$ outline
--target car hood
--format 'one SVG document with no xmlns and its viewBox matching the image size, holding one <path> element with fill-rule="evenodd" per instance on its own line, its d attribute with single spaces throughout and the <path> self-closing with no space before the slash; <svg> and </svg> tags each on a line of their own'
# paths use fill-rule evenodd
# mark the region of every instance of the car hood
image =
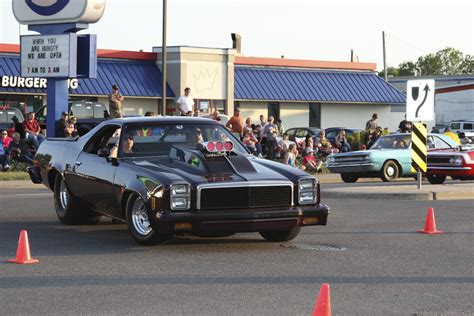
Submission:
<svg viewBox="0 0 474 316">
<path fill-rule="evenodd" d="M 141 169 L 144 175 L 156 177 L 161 183 L 186 181 L 194 186 L 202 183 L 221 182 L 237 182 L 260 181 L 295 181 L 303 176 L 309 175 L 299 170 L 282 164 L 253 157 L 254 156 L 237 156 L 232 159 L 219 161 L 205 161 L 203 166 L 199 167 L 176 160 L 162 158 L 130 161 L 132 164 Z"/>
</svg>

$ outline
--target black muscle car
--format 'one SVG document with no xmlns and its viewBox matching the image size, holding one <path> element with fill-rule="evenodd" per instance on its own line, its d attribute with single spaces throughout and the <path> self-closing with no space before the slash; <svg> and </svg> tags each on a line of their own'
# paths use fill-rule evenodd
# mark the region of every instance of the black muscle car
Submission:
<svg viewBox="0 0 474 316">
<path fill-rule="evenodd" d="M 98 223 L 102 214 L 125 222 L 133 238 L 141 244 L 152 245 L 166 242 L 174 234 L 190 233 L 200 236 L 224 236 L 239 232 L 258 232 L 268 241 L 287 241 L 296 237 L 302 226 L 317 225 L 326 225 L 329 207 L 320 203 L 319 184 L 315 178 L 300 170 L 278 163 L 258 158 L 250 154 L 240 141 L 217 122 L 208 119 L 185 117 L 142 117 L 109 120 L 97 126 L 83 137 L 66 139 L 48 139 L 42 143 L 35 157 L 35 165 L 28 170 L 33 182 L 46 184 L 54 193 L 54 203 L 59 220 L 66 225 Z"/>
</svg>

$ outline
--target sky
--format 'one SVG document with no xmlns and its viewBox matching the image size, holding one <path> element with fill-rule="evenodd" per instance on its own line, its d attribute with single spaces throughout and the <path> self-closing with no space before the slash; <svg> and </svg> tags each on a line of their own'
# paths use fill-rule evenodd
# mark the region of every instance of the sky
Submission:
<svg viewBox="0 0 474 316">
<path fill-rule="evenodd" d="M 405 61 L 416 61 L 418 57 L 450 46 L 466 54 L 474 55 L 474 0 L 372 0 L 368 1 L 326 0 L 168 0 L 167 24 L 167 46 L 192 46 L 225 48 L 232 47 L 231 32 L 239 33 L 242 37 L 242 53 L 246 56 L 268 57 L 318 60 L 349 61 L 351 48 L 361 62 L 375 62 L 380 71 L 383 67 L 382 30 L 386 33 L 387 66 L 396 66 Z M 98 34 L 98 48 L 139 51 L 151 51 L 153 46 L 162 46 L 162 0 L 107 0 L 103 18 L 81 33 Z M 0 43 L 19 44 L 19 35 L 36 34 L 28 31 L 26 26 L 20 27 L 12 12 L 10 0 L 0 0 Z"/>
</svg>

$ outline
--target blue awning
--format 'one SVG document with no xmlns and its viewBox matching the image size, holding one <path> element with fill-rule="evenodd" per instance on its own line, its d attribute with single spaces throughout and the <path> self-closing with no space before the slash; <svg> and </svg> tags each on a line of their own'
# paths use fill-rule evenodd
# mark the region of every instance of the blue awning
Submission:
<svg viewBox="0 0 474 316">
<path fill-rule="evenodd" d="M 91 79 L 79 78 L 79 84 L 77 89 L 70 89 L 68 94 L 75 95 L 108 95 L 111 91 L 111 87 L 114 83 L 118 85 L 122 94 L 126 96 L 147 97 L 154 97 L 158 98 L 162 96 L 162 76 L 161 72 L 153 61 L 122 60 L 98 59 L 97 68 L 97 79 Z M 7 76 L 20 77 L 20 57 L 13 55 L 0 55 L 0 77 Z M 5 87 L 0 83 L 0 92 L 42 94 L 46 93 L 46 89 L 19 87 Z M 167 85 L 167 97 L 174 97 L 175 95 L 169 85 Z"/>
<path fill-rule="evenodd" d="M 235 75 L 234 96 L 235 100 L 289 101 L 335 102 L 346 103 L 366 103 L 401 104 L 406 102 L 406 96 L 374 73 L 352 72 L 335 72 L 297 69 L 263 68 L 241 66 L 235 68 Z"/>
</svg>

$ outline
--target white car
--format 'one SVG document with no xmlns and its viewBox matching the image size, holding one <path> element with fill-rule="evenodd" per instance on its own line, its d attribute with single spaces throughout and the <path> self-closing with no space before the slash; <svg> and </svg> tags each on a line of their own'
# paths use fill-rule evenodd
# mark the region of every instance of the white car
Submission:
<svg viewBox="0 0 474 316">
<path fill-rule="evenodd" d="M 457 120 L 455 121 L 451 121 L 448 125 L 452 132 L 459 134 L 460 133 L 464 133 L 465 137 L 474 138 L 474 120 Z"/>
</svg>

